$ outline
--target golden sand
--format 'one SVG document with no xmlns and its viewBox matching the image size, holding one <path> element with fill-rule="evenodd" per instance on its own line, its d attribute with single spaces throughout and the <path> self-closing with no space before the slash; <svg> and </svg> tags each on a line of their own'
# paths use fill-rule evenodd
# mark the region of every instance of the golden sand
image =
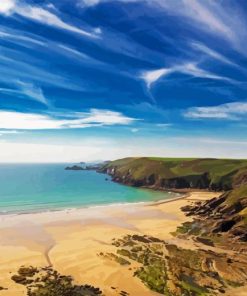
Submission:
<svg viewBox="0 0 247 296">
<path fill-rule="evenodd" d="M 20 215 L 5 215 L 0 217 L 0 286 L 8 289 L 0 292 L 2 296 L 25 296 L 25 288 L 13 282 L 10 278 L 18 269 L 22 265 L 44 266 L 51 265 L 62 274 L 72 275 L 77 283 L 84 284 L 90 284 L 101 288 L 106 296 L 118 295 L 123 290 L 134 296 L 159 295 L 152 292 L 137 278 L 133 276 L 133 264 L 127 267 L 99 256 L 99 252 L 115 252 L 116 248 L 111 243 L 113 238 L 119 238 L 126 234 L 145 234 L 168 240 L 176 244 L 182 243 L 172 236 L 171 232 L 175 231 L 177 226 L 190 219 L 184 215 L 180 208 L 196 200 L 205 200 L 219 195 L 219 193 L 203 192 L 192 192 L 181 199 L 147 204 L 134 204 L 98 207 Z M 182 242 L 190 247 L 191 242 Z"/>
</svg>

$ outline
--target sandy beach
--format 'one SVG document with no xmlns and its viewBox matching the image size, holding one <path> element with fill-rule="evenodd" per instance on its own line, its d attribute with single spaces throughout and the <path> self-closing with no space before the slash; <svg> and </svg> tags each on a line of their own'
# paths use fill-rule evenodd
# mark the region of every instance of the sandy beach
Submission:
<svg viewBox="0 0 247 296">
<path fill-rule="evenodd" d="M 21 265 L 46 266 L 51 265 L 62 274 L 74 276 L 75 282 L 91 284 L 102 289 L 105 295 L 109 296 L 118 295 L 119 291 L 123 290 L 134 296 L 139 295 L 159 295 L 152 292 L 137 278 L 132 276 L 134 265 L 130 268 L 99 256 L 99 253 L 115 252 L 115 248 L 111 243 L 113 238 L 119 238 L 127 234 L 146 234 L 164 239 L 179 245 L 180 241 L 171 235 L 181 223 L 190 219 L 184 215 L 180 208 L 197 200 L 205 200 L 219 195 L 219 193 L 205 192 L 192 192 L 178 199 L 154 203 L 145 203 L 107 206 L 28 214 L 14 215 L 0 215 L 0 286 L 8 289 L 0 291 L 2 296 L 14 296 L 25 295 L 25 287 L 14 283 L 11 278 Z M 191 248 L 196 247 L 190 242 L 182 241 L 183 247 Z"/>
</svg>

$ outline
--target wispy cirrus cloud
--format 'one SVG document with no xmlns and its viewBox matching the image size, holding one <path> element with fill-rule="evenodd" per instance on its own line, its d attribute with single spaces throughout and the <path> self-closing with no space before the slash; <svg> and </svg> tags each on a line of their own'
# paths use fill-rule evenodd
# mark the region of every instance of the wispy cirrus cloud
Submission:
<svg viewBox="0 0 247 296">
<path fill-rule="evenodd" d="M 233 48 L 246 55 L 245 46 L 245 42 L 247 35 L 247 29 L 246 18 L 242 10 L 238 5 L 238 1 L 232 1 L 225 5 L 225 1 L 216 1 L 206 0 L 202 1 L 198 0 L 154 0 L 151 5 L 155 5 L 156 4 L 166 12 L 175 16 L 182 17 L 191 26 L 195 28 L 196 31 L 200 30 L 220 38 L 228 42 Z"/>
<path fill-rule="evenodd" d="M 41 67 L 39 64 L 38 65 L 39 61 L 32 57 L 32 64 L 28 63 L 26 55 L 20 51 L 12 50 L 5 51 L 0 48 L 1 52 L 0 59 L 1 71 L 0 82 L 3 82 L 5 84 L 9 84 L 10 81 L 31 81 L 35 85 L 40 84 L 51 85 L 60 87 L 72 90 L 83 90 L 82 83 L 80 84 L 74 80 L 70 82 L 70 78 L 61 73 L 52 73 L 49 69 L 49 65 L 44 62 Z"/>
<path fill-rule="evenodd" d="M 119 2 L 131 3 L 132 2 L 142 2 L 148 4 L 146 5 L 155 6 L 171 14 L 177 15 L 188 18 L 201 25 L 204 30 L 210 31 L 216 34 L 220 34 L 226 37 L 226 38 L 233 39 L 235 35 L 233 31 L 229 26 L 229 18 L 227 21 L 228 11 L 223 12 L 219 10 L 222 9 L 221 3 L 206 0 L 202 2 L 197 0 L 155 0 L 151 1 L 135 0 L 116 0 Z M 79 3 L 83 6 L 94 6 L 100 3 L 110 2 L 110 0 L 80 0 Z"/>
<path fill-rule="evenodd" d="M 146 0 L 115 0 L 118 2 L 126 3 L 139 2 L 170 15 L 177 17 L 186 21 L 186 23 L 193 27 L 198 31 L 199 30 L 221 38 L 227 41 L 235 48 L 243 53 L 245 52 L 245 45 L 244 41 L 246 40 L 247 33 L 245 16 L 241 13 L 241 9 L 239 9 L 237 1 L 233 1 L 230 5 L 224 5 L 224 1 L 216 1 L 206 0 L 202 1 L 198 0 L 154 0 L 150 1 Z M 78 0 L 78 3 L 83 7 L 89 7 L 97 5 L 101 3 L 111 2 L 111 0 Z"/>
<path fill-rule="evenodd" d="M 45 96 L 44 95 L 42 88 L 32 83 L 28 83 L 20 81 L 18 81 L 18 86 L 19 84 L 21 93 L 28 97 L 45 105 L 49 105 L 49 103 Z"/>
<path fill-rule="evenodd" d="M 31 43 L 32 44 L 41 46 L 45 46 L 47 44 L 43 41 L 41 41 L 39 37 L 33 35 L 33 37 L 27 36 L 26 37 L 25 32 L 16 30 L 11 30 L 4 28 L 5 30 L 1 30 L 0 33 L 0 38 L 10 41 L 14 43 L 19 44 L 26 46 Z M 2 27 L 0 28 L 2 29 Z"/>
<path fill-rule="evenodd" d="M 198 51 L 200 51 L 205 54 L 221 62 L 235 67 L 239 67 L 238 65 L 234 63 L 229 59 L 223 55 L 216 51 L 212 49 L 201 43 L 197 42 L 191 42 L 191 46 Z"/>
<path fill-rule="evenodd" d="M 99 37 L 101 31 L 98 27 L 89 31 L 68 23 L 62 20 L 59 16 L 52 12 L 40 6 L 36 6 L 30 5 L 20 1 L 14 0 L 4 0 L 3 4 L 1 3 L 0 13 L 5 14 L 3 15 L 9 16 L 13 14 L 16 14 L 22 17 L 33 20 L 33 21 L 42 23 L 42 24 L 58 28 L 64 30 L 80 34 L 88 37 L 95 38 Z"/>
<path fill-rule="evenodd" d="M 247 102 L 232 102 L 234 103 L 230 103 L 222 104 L 217 106 L 199 107 L 194 107 L 190 108 L 184 112 L 184 117 L 191 119 L 207 119 L 228 120 L 240 120 L 246 118 L 247 112 Z"/>
<path fill-rule="evenodd" d="M 76 56 L 82 58 L 87 59 L 91 58 L 89 56 L 77 50 L 66 45 L 60 44 L 58 44 L 58 46 L 61 50 L 62 48 L 62 53 L 63 51 L 70 55 Z"/>
<path fill-rule="evenodd" d="M 0 129 L 21 130 L 34 130 L 57 129 L 84 128 L 101 126 L 124 125 L 128 125 L 135 121 L 136 119 L 128 117 L 123 114 L 119 112 L 108 110 L 91 109 L 89 112 L 77 112 L 68 114 L 69 118 L 62 117 L 56 116 L 59 114 L 46 114 L 24 113 L 12 111 L 0 111 Z"/>
<path fill-rule="evenodd" d="M 172 14 L 179 15 L 192 20 L 201 26 L 201 29 L 211 32 L 211 33 L 220 35 L 228 39 L 233 40 L 235 39 L 235 34 L 233 30 L 229 25 L 229 19 L 227 19 L 227 12 L 221 12 L 222 7 L 221 4 L 215 1 L 211 1 L 205 0 L 206 1 L 190 0 L 186 0 L 182 1 L 178 0 L 154 0 L 161 7 Z"/>
<path fill-rule="evenodd" d="M 13 83 L 15 87 L 16 88 L 0 88 L 0 94 L 13 94 L 18 97 L 23 98 L 27 98 L 31 100 L 36 101 L 43 104 L 48 106 L 49 104 L 48 100 L 45 97 L 43 93 L 42 88 L 32 83 L 29 83 L 21 81 L 17 81 L 16 83 Z"/>
<path fill-rule="evenodd" d="M 230 78 L 218 75 L 208 71 L 204 70 L 197 65 L 196 63 L 191 62 L 189 63 L 185 63 L 181 65 L 176 65 L 169 68 L 162 68 L 157 70 L 145 71 L 141 74 L 140 78 L 142 78 L 145 82 L 148 88 L 149 88 L 157 81 L 161 78 L 169 75 L 175 73 L 180 73 L 184 74 L 189 75 L 196 78 L 204 78 L 209 79 L 226 81 L 231 83 L 235 82 Z"/>
<path fill-rule="evenodd" d="M 89 37 L 98 37 L 98 31 L 90 32 L 72 25 L 65 22 L 56 15 L 47 10 L 44 9 L 40 7 L 28 6 L 19 6 L 21 7 L 17 8 L 16 13 L 22 16 L 42 23 L 51 26 L 57 27 L 57 28 L 69 31 L 83 35 Z"/>
<path fill-rule="evenodd" d="M 76 58 L 82 58 L 85 60 L 90 60 L 91 62 L 96 61 L 88 55 L 77 49 L 70 46 L 70 45 L 57 42 L 44 37 L 21 30 L 15 29 L 11 29 L 0 25 L 0 37 L 2 41 L 6 41 L 29 48 L 35 48 L 36 51 L 40 51 L 45 52 L 44 51 L 54 52 L 60 55 L 64 55 Z"/>
</svg>

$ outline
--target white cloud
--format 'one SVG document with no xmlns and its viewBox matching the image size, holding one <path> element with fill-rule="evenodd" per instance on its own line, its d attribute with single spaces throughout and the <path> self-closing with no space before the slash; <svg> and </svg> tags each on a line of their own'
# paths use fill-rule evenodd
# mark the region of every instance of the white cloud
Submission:
<svg viewBox="0 0 247 296">
<path fill-rule="evenodd" d="M 141 78 L 146 82 L 148 88 L 150 88 L 154 82 L 155 82 L 161 78 L 162 77 L 170 74 L 175 71 L 172 69 L 174 68 L 163 68 L 161 69 L 160 69 L 152 71 L 146 71 L 141 74 Z"/>
<path fill-rule="evenodd" d="M 94 33 L 88 32 L 82 29 L 75 26 L 69 24 L 60 19 L 58 16 L 52 13 L 51 12 L 40 7 L 30 6 L 20 6 L 16 8 L 16 13 L 27 18 L 40 22 L 44 24 L 56 27 L 61 29 L 70 31 L 84 35 L 90 37 L 96 37 L 98 36 Z"/>
<path fill-rule="evenodd" d="M 215 119 L 236 120 L 240 120 L 246 117 L 247 113 L 247 102 L 233 102 L 235 103 L 230 103 L 222 104 L 217 106 L 201 107 L 193 107 L 188 109 L 184 114 L 185 117 L 193 119 Z"/>
<path fill-rule="evenodd" d="M 3 129 L 29 130 L 52 129 L 86 128 L 96 126 L 126 125 L 131 124 L 135 119 L 125 116 L 121 113 L 108 110 L 91 109 L 89 113 L 76 113 L 70 114 L 71 119 L 55 118 L 50 115 L 35 114 L 27 113 L 23 113 L 11 111 L 0 111 L 0 128 Z"/>
<path fill-rule="evenodd" d="M 15 4 L 15 0 L 1 0 L 0 9 L 0 13 L 8 15 L 11 14 L 11 13 L 15 7 L 16 3 Z"/>
<path fill-rule="evenodd" d="M 74 120 L 70 123 L 68 124 L 72 127 L 80 127 L 86 124 L 91 125 L 127 125 L 133 122 L 135 119 L 128 117 L 124 116 L 122 113 L 108 110 L 104 110 L 92 109 L 91 108 L 90 113 L 86 114 L 81 113 L 84 115 L 84 118 L 80 118 L 76 120 Z M 81 114 L 80 113 L 79 112 L 77 116 Z"/>
<path fill-rule="evenodd" d="M 131 130 L 132 133 L 136 133 L 140 130 L 138 128 L 134 128 L 132 129 Z"/>
<path fill-rule="evenodd" d="M 165 76 L 167 76 L 174 73 L 181 73 L 189 75 L 194 77 L 201 78 L 211 79 L 216 80 L 220 80 L 227 81 L 233 84 L 233 80 L 229 78 L 223 76 L 217 75 L 208 71 L 199 68 L 197 64 L 190 62 L 192 63 L 187 63 L 180 65 L 176 65 L 172 67 L 168 68 L 162 68 L 157 70 L 145 71 L 141 74 L 140 78 L 144 79 L 148 88 L 149 88 L 157 81 L 161 78 Z"/>
<path fill-rule="evenodd" d="M 78 27 L 67 23 L 55 14 L 41 7 L 37 6 L 32 6 L 21 2 L 17 2 L 13 0 L 2 0 L 3 2 L 0 6 L 0 13 L 7 15 L 10 15 L 15 13 L 29 19 L 51 26 L 64 30 L 70 31 L 76 33 L 89 37 L 97 38 L 101 32 L 101 30 L 93 30 L 90 32 Z"/>
</svg>

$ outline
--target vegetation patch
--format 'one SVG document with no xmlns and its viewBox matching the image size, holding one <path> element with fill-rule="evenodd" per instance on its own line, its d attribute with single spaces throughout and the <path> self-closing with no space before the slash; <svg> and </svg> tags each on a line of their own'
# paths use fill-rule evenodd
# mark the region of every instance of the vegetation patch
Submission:
<svg viewBox="0 0 247 296">
<path fill-rule="evenodd" d="M 159 261 L 157 260 L 154 264 L 145 266 L 140 268 L 136 271 L 135 271 L 134 275 L 141 279 L 151 290 L 155 291 L 164 295 L 164 294 L 168 292 L 167 283 L 167 276 L 165 262 L 163 261 Z"/>
<path fill-rule="evenodd" d="M 130 265 L 131 263 L 129 261 L 122 257 L 115 255 L 117 254 L 109 253 L 100 253 L 99 255 L 103 257 L 104 258 L 114 261 L 120 264 L 121 265 Z"/>
<path fill-rule="evenodd" d="M 192 282 L 192 283 L 188 281 L 184 282 L 186 281 L 181 281 L 181 289 L 189 293 L 187 294 L 189 295 L 193 295 L 204 296 L 208 295 L 208 290 L 204 288 L 199 286 L 196 284 Z"/>
<path fill-rule="evenodd" d="M 175 234 L 185 234 L 196 235 L 196 236 L 200 234 L 201 230 L 200 225 L 196 223 L 192 222 L 184 222 L 182 225 L 178 226 L 176 231 Z"/>
</svg>

